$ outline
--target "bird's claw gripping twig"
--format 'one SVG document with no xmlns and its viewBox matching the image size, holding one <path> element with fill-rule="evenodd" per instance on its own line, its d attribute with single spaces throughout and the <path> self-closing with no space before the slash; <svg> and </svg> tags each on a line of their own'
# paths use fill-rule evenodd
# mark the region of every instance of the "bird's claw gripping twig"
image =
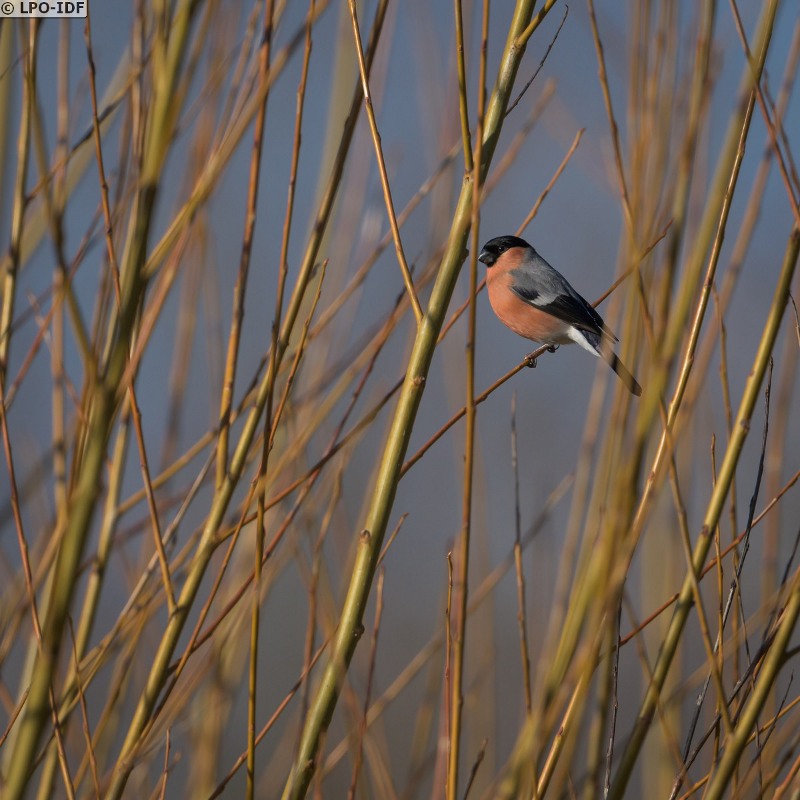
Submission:
<svg viewBox="0 0 800 800">
<path fill-rule="evenodd" d="M 537 350 L 525 356 L 525 360 L 526 364 L 529 368 L 535 368 L 537 365 Z M 553 345 L 546 345 L 545 348 L 549 353 L 555 353 L 559 346 L 557 343 Z"/>
</svg>

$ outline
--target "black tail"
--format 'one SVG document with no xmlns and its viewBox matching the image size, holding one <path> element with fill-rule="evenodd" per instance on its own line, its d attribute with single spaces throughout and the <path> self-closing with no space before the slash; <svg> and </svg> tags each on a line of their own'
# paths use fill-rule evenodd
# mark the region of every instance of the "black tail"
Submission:
<svg viewBox="0 0 800 800">
<path fill-rule="evenodd" d="M 600 347 L 599 351 L 601 355 L 622 381 L 630 392 L 637 397 L 642 395 L 642 389 L 640 385 L 614 352 L 610 348 Z"/>
</svg>

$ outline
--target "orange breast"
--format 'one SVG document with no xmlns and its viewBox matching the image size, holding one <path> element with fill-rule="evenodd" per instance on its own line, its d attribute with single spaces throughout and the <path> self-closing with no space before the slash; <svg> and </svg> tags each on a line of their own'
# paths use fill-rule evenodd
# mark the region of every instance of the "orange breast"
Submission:
<svg viewBox="0 0 800 800">
<path fill-rule="evenodd" d="M 521 299 L 510 289 L 514 279 L 508 271 L 497 271 L 490 267 L 487 277 L 487 290 L 491 306 L 498 318 L 509 328 L 520 336 L 536 342 L 552 344 L 564 344 L 573 341 L 567 336 L 568 325 L 557 318 L 533 307 Z"/>
</svg>

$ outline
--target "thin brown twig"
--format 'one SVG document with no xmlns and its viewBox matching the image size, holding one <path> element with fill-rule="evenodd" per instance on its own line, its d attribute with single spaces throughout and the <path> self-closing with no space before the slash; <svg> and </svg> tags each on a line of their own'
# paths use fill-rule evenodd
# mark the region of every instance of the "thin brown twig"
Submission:
<svg viewBox="0 0 800 800">
<path fill-rule="evenodd" d="M 535 771 L 533 776 L 535 789 L 534 797 L 541 798 L 546 795 L 548 787 L 553 776 L 566 742 L 567 735 L 573 724 L 576 710 L 581 706 L 580 699 L 585 692 L 587 678 L 585 673 L 578 678 L 574 688 L 570 693 L 567 703 L 558 725 L 550 747 L 541 767 L 541 771 L 537 778 Z"/>
<path fill-rule="evenodd" d="M 599 33 L 593 0 L 587 0 L 592 35 L 597 55 L 598 69 L 598 75 L 605 105 L 610 129 L 623 209 L 629 235 L 633 241 L 635 233 L 634 225 L 619 137 L 619 131 L 613 109 L 605 63 L 604 48 Z"/>
<path fill-rule="evenodd" d="M 541 23 L 555 4 L 556 0 L 546 0 L 545 4 L 531 20 L 527 27 L 517 36 L 514 45 L 519 48 L 524 47 L 531 36 Z"/>
<path fill-rule="evenodd" d="M 393 235 L 398 262 L 418 326 L 421 324 L 424 315 L 415 290 L 412 276 L 405 257 L 396 216 L 381 144 L 381 138 L 377 127 L 369 85 L 368 69 L 362 45 L 355 0 L 348 0 L 364 99 L 365 108 L 375 150 L 376 158 L 382 185 L 387 214 Z"/>
<path fill-rule="evenodd" d="M 724 663 L 724 649 L 725 645 L 724 632 L 724 613 L 723 608 L 724 586 L 724 568 L 722 559 L 720 541 L 721 533 L 720 526 L 716 525 L 714 533 L 714 545 L 717 564 L 716 574 L 717 582 L 716 590 L 717 594 L 717 627 L 719 644 L 718 653 L 718 671 L 722 671 Z M 711 469 L 712 485 L 716 483 L 717 479 L 716 448 L 715 449 L 716 439 L 712 433 L 711 446 Z M 719 747 L 719 736 L 716 734 L 714 744 L 714 759 L 718 759 Z M 688 751 L 684 749 L 683 756 L 685 761 Z"/>
<path fill-rule="evenodd" d="M 741 41 L 747 59 L 753 73 L 753 84 L 760 109 L 770 137 L 770 144 L 773 149 L 786 190 L 789 203 L 793 212 L 796 227 L 800 229 L 800 205 L 796 196 L 779 143 L 774 121 L 771 117 L 768 109 L 757 68 L 756 61 L 751 52 L 740 16 L 736 0 L 730 0 L 736 29 Z"/>
<path fill-rule="evenodd" d="M 453 644 L 452 621 L 453 583 L 454 569 L 452 555 L 452 551 L 448 551 L 446 555 L 447 573 L 447 596 L 445 613 L 444 681 L 443 691 L 444 701 L 444 723 L 446 731 L 446 750 L 444 758 L 445 767 L 444 772 L 444 792 L 446 797 L 449 785 L 449 776 L 447 767 L 452 738 L 452 704 L 453 700 L 451 685 L 452 656 Z M 440 748 L 437 748 L 440 758 L 442 754 Z"/>
<path fill-rule="evenodd" d="M 616 623 L 617 642 L 613 656 L 612 679 L 612 706 L 610 726 L 608 737 L 608 746 L 606 751 L 605 770 L 603 785 L 604 797 L 608 792 L 611 781 L 613 759 L 619 704 L 618 684 L 619 680 L 619 660 L 622 607 L 622 602 L 619 602 Z"/>
<path fill-rule="evenodd" d="M 134 426 L 140 457 L 140 465 L 147 502 L 151 520 L 151 528 L 166 598 L 169 615 L 174 612 L 176 601 L 165 547 L 155 497 L 150 479 L 150 473 L 141 419 L 141 413 L 133 386 L 132 381 L 128 387 L 131 416 Z"/>
<path fill-rule="evenodd" d="M 462 0 L 454 0 L 454 30 L 456 42 L 456 63 L 458 83 L 459 114 L 461 126 L 461 146 L 464 158 L 464 169 L 466 175 L 473 171 L 473 150 L 471 138 L 469 119 L 469 109 L 466 74 Z"/>
<path fill-rule="evenodd" d="M 515 99 L 510 103 L 505 115 L 507 116 L 514 110 L 528 90 L 542 69 L 566 21 L 569 11 L 569 6 L 565 4 L 564 14 L 561 21 L 540 62 L 530 79 L 525 84 Z"/>
<path fill-rule="evenodd" d="M 517 235 L 521 235 L 539 211 L 539 209 L 558 179 L 561 175 L 579 146 L 581 140 L 586 128 L 581 128 L 577 132 L 569 149 L 548 183 L 540 194 L 530 211 L 517 231 Z"/>
<path fill-rule="evenodd" d="M 795 320 L 795 331 L 797 339 L 798 345 L 800 348 L 800 316 L 797 305 L 792 295 L 790 293 L 789 298 L 794 312 Z"/>
<path fill-rule="evenodd" d="M 76 679 L 83 731 L 87 755 L 89 762 L 95 793 L 97 797 L 101 796 L 99 771 L 89 723 L 89 714 L 86 702 L 83 685 L 80 675 L 78 651 L 76 645 L 75 632 L 70 618 L 69 623 L 72 649 L 73 669 Z"/>
<path fill-rule="evenodd" d="M 236 281 L 240 291 L 236 296 L 235 322 L 232 326 L 227 366 L 231 371 L 225 386 L 224 402 L 220 424 L 220 433 L 225 435 L 218 444 L 218 457 L 217 486 L 221 483 L 227 467 L 227 437 L 232 401 L 235 368 L 238 358 L 239 332 L 244 313 L 243 304 L 254 235 L 267 106 L 269 93 L 265 93 L 256 118 L 251 155 L 247 208 L 239 276 Z M 257 495 L 257 513 L 253 560 L 254 572 L 251 609 L 250 648 L 248 664 L 248 696 L 246 798 L 252 800 L 255 796 L 256 727 L 261 594 L 262 558 L 265 536 L 265 499 L 263 490 Z M 268 374 L 271 378 L 265 413 L 262 454 L 258 473 L 263 487 L 267 472 L 270 449 L 269 431 L 272 424 L 272 406 L 276 371 L 278 360 L 277 345 L 282 307 L 285 272 L 281 269 L 273 324 Z M 259 51 L 259 82 L 265 85 L 269 75 L 274 19 L 273 0 L 265 0 L 263 26 Z M 307 71 L 308 54 L 310 49 L 310 23 L 306 29 L 306 58 L 304 62 L 304 76 Z M 234 342 L 234 327 L 238 328 Z"/>
<path fill-rule="evenodd" d="M 529 715 L 532 709 L 530 659 L 527 629 L 526 596 L 525 576 L 522 561 L 520 495 L 516 419 L 516 392 L 512 392 L 511 410 L 511 457 L 514 480 L 515 534 L 514 543 L 514 554 L 517 588 L 517 603 L 518 607 L 517 616 L 519 632 L 522 675 L 526 711 Z"/>
<path fill-rule="evenodd" d="M 164 758 L 160 783 L 159 796 L 160 800 L 165 800 L 166 796 L 167 784 L 169 772 L 169 763 L 171 752 L 171 730 L 169 727 L 165 733 Z"/>
<path fill-rule="evenodd" d="M 383 592 L 385 576 L 385 567 L 381 567 L 378 574 L 376 589 L 376 603 L 374 620 L 364 701 L 363 706 L 363 712 L 359 726 L 355 757 L 350 785 L 348 792 L 348 800 L 354 800 L 359 776 L 363 760 L 363 744 L 367 729 L 367 718 L 370 705 L 375 672 L 378 641 L 381 620 L 383 609 Z"/>
<path fill-rule="evenodd" d="M 463 796 L 464 800 L 468 798 L 479 769 L 484 759 L 488 742 L 488 738 L 484 738 L 471 768 L 466 787 Z"/>
</svg>

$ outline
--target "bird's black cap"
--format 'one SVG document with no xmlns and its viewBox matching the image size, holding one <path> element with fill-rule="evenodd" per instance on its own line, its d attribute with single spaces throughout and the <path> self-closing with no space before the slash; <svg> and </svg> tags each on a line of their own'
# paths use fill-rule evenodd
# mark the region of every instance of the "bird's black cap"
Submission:
<svg viewBox="0 0 800 800">
<path fill-rule="evenodd" d="M 529 243 L 519 237 L 511 235 L 507 235 L 494 238 L 488 241 L 483 247 L 479 255 L 478 259 L 489 267 L 493 266 L 499 257 L 508 250 L 517 247 L 526 248 L 530 247 Z"/>
</svg>

